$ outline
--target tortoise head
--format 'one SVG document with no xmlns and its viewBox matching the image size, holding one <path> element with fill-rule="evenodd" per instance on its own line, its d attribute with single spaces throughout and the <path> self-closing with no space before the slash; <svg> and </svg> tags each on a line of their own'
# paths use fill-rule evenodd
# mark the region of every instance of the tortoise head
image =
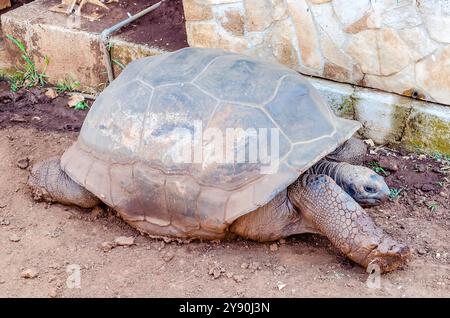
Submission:
<svg viewBox="0 0 450 318">
<path fill-rule="evenodd" d="M 383 177 L 374 172 L 373 170 L 366 167 L 345 164 L 340 168 L 345 170 L 340 173 L 339 185 L 362 206 L 366 207 L 378 205 L 386 201 L 389 195 L 390 191 Z"/>
</svg>

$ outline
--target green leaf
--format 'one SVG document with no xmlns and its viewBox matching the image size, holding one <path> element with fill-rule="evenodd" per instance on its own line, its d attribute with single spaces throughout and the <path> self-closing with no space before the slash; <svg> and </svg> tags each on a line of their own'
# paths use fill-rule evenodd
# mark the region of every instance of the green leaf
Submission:
<svg viewBox="0 0 450 318">
<path fill-rule="evenodd" d="M 13 37 L 12 35 L 8 34 L 7 33 L 7 38 L 11 40 L 24 54 L 27 54 L 26 49 L 23 43 L 19 40 Z"/>
</svg>

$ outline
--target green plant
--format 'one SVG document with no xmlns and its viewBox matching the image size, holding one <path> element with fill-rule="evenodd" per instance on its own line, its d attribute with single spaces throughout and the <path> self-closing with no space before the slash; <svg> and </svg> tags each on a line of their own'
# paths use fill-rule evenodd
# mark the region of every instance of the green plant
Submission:
<svg viewBox="0 0 450 318">
<path fill-rule="evenodd" d="M 426 205 L 431 212 L 435 212 L 438 208 L 438 203 L 433 201 L 429 201 L 431 202 L 426 202 Z"/>
<path fill-rule="evenodd" d="M 76 104 L 75 103 L 74 109 L 77 110 L 85 110 L 89 108 L 89 106 L 86 101 L 81 101 Z"/>
<path fill-rule="evenodd" d="M 398 198 L 403 190 L 405 189 L 403 188 L 392 188 L 390 189 L 389 198 L 393 200 L 394 200 Z"/>
<path fill-rule="evenodd" d="M 49 61 L 47 57 L 44 58 L 44 64 L 45 66 L 43 71 L 39 72 L 30 57 L 23 43 L 9 34 L 5 36 L 14 43 L 18 47 L 22 54 L 21 56 L 24 62 L 22 66 L 18 67 L 15 73 L 9 78 L 11 89 L 12 91 L 16 91 L 21 88 L 24 87 L 44 86 L 46 83 L 46 77 L 45 72 L 48 65 Z"/>
<path fill-rule="evenodd" d="M 58 93 L 71 92 L 79 89 L 80 88 L 80 84 L 79 82 L 74 80 L 69 76 L 63 80 L 58 82 L 56 86 L 56 90 Z"/>
<path fill-rule="evenodd" d="M 122 71 L 125 67 L 125 65 L 119 61 L 115 59 L 112 59 L 112 62 L 120 67 L 120 68 Z"/>
<path fill-rule="evenodd" d="M 431 154 L 431 156 L 437 161 L 446 161 L 450 162 L 450 155 L 439 153 L 441 152 L 436 151 Z"/>
<path fill-rule="evenodd" d="M 369 167 L 377 173 L 379 174 L 383 174 L 383 175 L 387 176 L 388 174 L 384 168 L 380 166 L 380 165 L 377 161 L 373 161 L 368 163 Z"/>
</svg>

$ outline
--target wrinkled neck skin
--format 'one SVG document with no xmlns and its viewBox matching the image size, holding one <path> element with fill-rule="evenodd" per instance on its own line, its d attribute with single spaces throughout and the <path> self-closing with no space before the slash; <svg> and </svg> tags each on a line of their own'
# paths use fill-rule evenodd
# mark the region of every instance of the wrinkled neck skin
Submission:
<svg viewBox="0 0 450 318">
<path fill-rule="evenodd" d="M 308 174 L 318 174 L 316 175 L 322 174 L 326 175 L 332 178 L 341 188 L 345 188 L 344 180 L 342 178 L 344 170 L 350 168 L 351 166 L 350 164 L 343 162 L 334 162 L 323 159 L 316 164 L 307 171 Z"/>
</svg>

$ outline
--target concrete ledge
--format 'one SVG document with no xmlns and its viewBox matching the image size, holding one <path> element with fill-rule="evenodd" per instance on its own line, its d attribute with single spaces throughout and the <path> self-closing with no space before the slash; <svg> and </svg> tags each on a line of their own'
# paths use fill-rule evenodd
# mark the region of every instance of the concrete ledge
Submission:
<svg viewBox="0 0 450 318">
<path fill-rule="evenodd" d="M 1 25 L 4 35 L 9 34 L 23 42 L 40 71 L 44 66 L 44 58 L 48 57 L 50 62 L 45 73 L 49 76 L 49 83 L 55 83 L 69 76 L 81 83 L 83 87 L 98 90 L 102 89 L 107 79 L 103 56 L 100 49 L 100 28 L 92 29 L 87 23 L 72 16 L 68 17 L 63 14 L 56 13 L 48 11 L 48 7 L 54 3 L 48 1 L 38 0 L 6 13 L 1 16 Z M 112 50 L 112 58 L 120 63 L 125 65 L 135 58 L 159 54 L 165 51 L 144 45 L 133 44 L 123 40 L 118 35 L 111 38 Z M 20 52 L 11 41 L 4 40 L 5 50 L 2 57 L 7 63 L 3 62 L 3 68 L 21 63 L 21 56 Z M 115 71 L 120 73 L 120 68 L 116 66 Z"/>
<path fill-rule="evenodd" d="M 361 122 L 363 127 L 359 132 L 363 137 L 372 139 L 376 144 L 389 144 L 393 146 L 402 146 L 410 150 L 423 150 L 429 152 L 437 151 L 441 153 L 450 155 L 450 107 L 428 102 L 424 102 L 394 94 L 349 85 L 316 78 L 309 78 L 310 82 L 317 88 L 329 103 L 331 107 L 338 116 L 355 119 Z"/>
</svg>

